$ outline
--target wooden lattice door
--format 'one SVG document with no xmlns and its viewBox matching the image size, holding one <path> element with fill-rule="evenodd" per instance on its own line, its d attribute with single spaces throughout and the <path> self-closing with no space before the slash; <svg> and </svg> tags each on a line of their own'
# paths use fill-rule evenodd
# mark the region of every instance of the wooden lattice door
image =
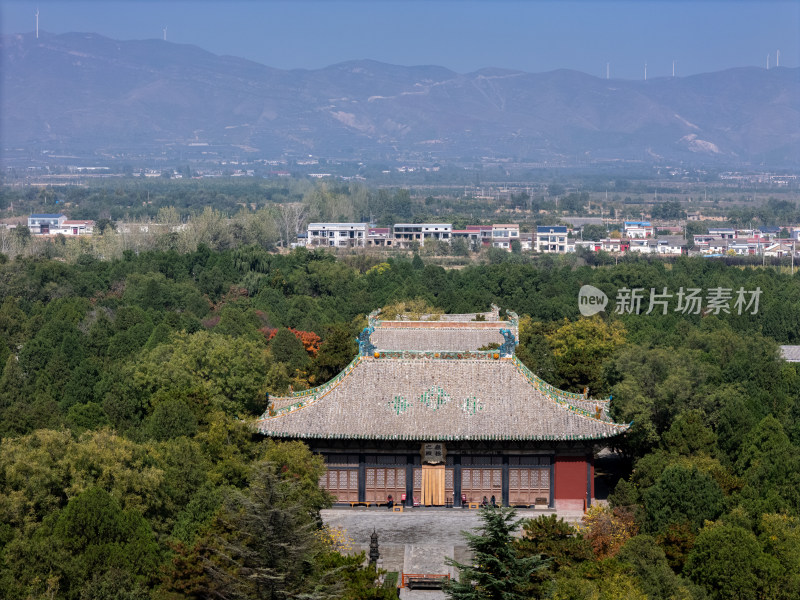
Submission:
<svg viewBox="0 0 800 600">
<path fill-rule="evenodd" d="M 499 468 L 464 468 L 462 471 L 462 494 L 466 496 L 468 502 L 481 502 L 485 496 L 489 501 L 495 495 L 496 502 L 500 505 L 502 496 L 502 470 Z"/>
<path fill-rule="evenodd" d="M 358 471 L 354 469 L 329 469 L 320 479 L 321 486 L 331 493 L 336 499 L 336 501 L 341 503 L 358 501 Z"/>
</svg>

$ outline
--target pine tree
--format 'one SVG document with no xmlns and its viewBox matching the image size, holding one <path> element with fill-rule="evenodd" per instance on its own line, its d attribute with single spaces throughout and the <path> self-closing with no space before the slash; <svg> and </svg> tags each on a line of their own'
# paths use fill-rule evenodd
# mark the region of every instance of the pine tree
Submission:
<svg viewBox="0 0 800 600">
<path fill-rule="evenodd" d="M 314 363 L 315 377 L 315 384 L 321 384 L 331 379 L 344 369 L 357 353 L 357 345 L 354 337 L 345 327 L 334 325 L 328 329 L 324 340 L 320 346 Z"/>
<path fill-rule="evenodd" d="M 288 329 L 282 328 L 277 331 L 270 343 L 270 348 L 274 359 L 278 362 L 286 364 L 290 376 L 294 375 L 296 370 L 306 368 L 310 361 L 302 342 Z"/>
<path fill-rule="evenodd" d="M 458 569 L 458 580 L 446 584 L 445 591 L 448 597 L 454 600 L 505 600 L 528 599 L 531 576 L 534 572 L 547 566 L 547 561 L 540 556 L 523 557 L 519 556 L 512 532 L 518 528 L 521 520 L 515 520 L 516 514 L 514 508 L 492 507 L 483 507 L 480 516 L 484 524 L 478 534 L 462 532 L 473 555 L 472 564 L 464 564 L 448 559 L 448 563 Z"/>
</svg>

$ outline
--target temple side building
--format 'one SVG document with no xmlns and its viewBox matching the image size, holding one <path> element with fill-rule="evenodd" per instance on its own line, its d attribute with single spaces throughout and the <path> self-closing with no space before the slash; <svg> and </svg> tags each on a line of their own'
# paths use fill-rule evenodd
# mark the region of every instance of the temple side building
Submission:
<svg viewBox="0 0 800 600">
<path fill-rule="evenodd" d="M 268 411 L 258 421 L 259 432 L 275 438 L 303 440 L 324 457 L 328 470 L 321 483 L 341 502 L 385 502 L 389 496 L 408 505 L 449 506 L 493 497 L 504 505 L 545 507 L 573 510 L 590 506 L 594 497 L 594 447 L 627 430 L 629 425 L 612 422 L 608 413 L 608 402 L 556 389 L 531 372 L 514 354 L 519 332 L 515 313 L 502 321 L 495 306 L 490 313 L 442 316 L 437 320 L 381 321 L 376 310 L 359 339 L 359 354 L 337 377 L 321 386 L 280 398 L 272 398 Z"/>
</svg>

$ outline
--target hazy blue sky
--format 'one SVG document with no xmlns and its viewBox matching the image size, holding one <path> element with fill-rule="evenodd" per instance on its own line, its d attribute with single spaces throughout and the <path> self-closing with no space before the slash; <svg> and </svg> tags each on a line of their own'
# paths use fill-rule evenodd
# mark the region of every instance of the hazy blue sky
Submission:
<svg viewBox="0 0 800 600">
<path fill-rule="evenodd" d="M 679 76 L 740 66 L 766 66 L 768 53 L 772 67 L 779 49 L 781 66 L 800 66 L 800 2 L 697 0 L 607 2 L 598 0 L 570 1 L 444 1 L 337 0 L 255 1 L 68 1 L 4 0 L 0 5 L 3 33 L 33 32 L 35 8 L 39 7 L 42 32 L 94 32 L 117 39 L 160 38 L 166 24 L 168 41 L 196 45 L 212 52 L 243 57 L 277 68 L 318 68 L 346 60 L 367 58 L 400 65 L 436 64 L 464 73 L 489 66 L 537 72 L 568 68 L 604 77 L 608 61 L 612 77 L 643 78 L 645 61 L 648 65 L 648 78 L 670 75 L 675 59 Z"/>
</svg>

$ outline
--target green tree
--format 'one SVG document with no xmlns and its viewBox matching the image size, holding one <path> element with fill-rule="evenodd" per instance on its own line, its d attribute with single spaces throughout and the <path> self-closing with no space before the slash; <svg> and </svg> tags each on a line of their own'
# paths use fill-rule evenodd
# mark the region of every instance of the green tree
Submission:
<svg viewBox="0 0 800 600">
<path fill-rule="evenodd" d="M 668 525 L 688 522 L 696 530 L 700 528 L 705 520 L 712 520 L 720 515 L 724 507 L 724 497 L 719 485 L 709 476 L 701 472 L 695 467 L 689 468 L 676 464 L 666 468 L 653 486 L 646 490 L 643 495 L 647 529 L 651 532 L 663 531 Z"/>
<path fill-rule="evenodd" d="M 89 402 L 84 404 L 75 404 L 70 407 L 66 416 L 66 421 L 72 431 L 76 433 L 82 433 L 86 430 L 95 430 L 109 425 L 108 418 L 101 405 L 95 402 Z"/>
<path fill-rule="evenodd" d="M 668 431 L 662 436 L 662 444 L 668 452 L 689 456 L 700 454 L 711 456 L 717 456 L 716 436 L 714 432 L 704 424 L 702 411 L 695 409 L 679 414 Z"/>
<path fill-rule="evenodd" d="M 99 585 L 97 578 L 108 577 L 111 570 L 120 572 L 115 578 L 135 587 L 153 580 L 160 559 L 158 546 L 153 533 L 146 520 L 135 511 L 123 510 L 115 499 L 103 489 L 91 487 L 69 501 L 63 510 L 50 515 L 29 540 L 17 538 L 6 551 L 19 591 L 39 598 L 54 582 L 61 598 L 84 599 L 86 589 Z"/>
<path fill-rule="evenodd" d="M 104 235 L 107 231 L 112 232 L 116 231 L 116 223 L 112 220 L 106 217 L 104 217 L 96 220 L 94 227 L 94 231 L 99 235 Z"/>
<path fill-rule="evenodd" d="M 689 582 L 676 575 L 670 567 L 664 552 L 658 544 L 656 539 L 647 535 L 639 535 L 632 538 L 625 543 L 618 556 L 619 560 L 632 566 L 641 588 L 650 600 L 669 600 L 688 599 L 696 596 L 698 591 L 691 589 L 695 587 Z"/>
<path fill-rule="evenodd" d="M 397 600 L 397 587 L 387 588 L 377 584 L 379 574 L 375 566 L 371 564 L 364 566 L 366 559 L 364 552 L 352 555 L 344 555 L 334 550 L 319 553 L 316 559 L 317 566 L 321 571 L 333 574 L 341 581 L 339 596 L 351 600 Z"/>
<path fill-rule="evenodd" d="M 608 233 L 607 228 L 603 225 L 591 224 L 583 225 L 582 232 L 582 239 L 596 241 L 608 237 Z"/>
<path fill-rule="evenodd" d="M 83 404 L 96 400 L 95 386 L 101 378 L 102 362 L 95 357 L 91 357 L 84 360 L 75 368 L 71 372 L 68 380 L 64 386 L 63 391 L 63 396 L 61 402 L 62 407 L 67 409 L 75 404 Z"/>
<path fill-rule="evenodd" d="M 321 384 L 331 379 L 344 369 L 355 356 L 357 352 L 357 344 L 355 338 L 345 326 L 330 326 L 327 331 L 313 364 L 315 383 Z"/>
<path fill-rule="evenodd" d="M 567 569 L 594 558 L 591 546 L 575 528 L 555 515 L 544 515 L 534 519 L 524 520 L 522 537 L 517 541 L 518 555 L 521 558 L 541 556 L 548 559 L 548 568 L 535 571 L 532 575 L 532 580 L 534 584 L 532 591 L 536 594 L 541 593 L 545 584 L 560 570 Z"/>
<path fill-rule="evenodd" d="M 550 566 L 553 571 L 568 567 L 593 558 L 591 547 L 575 528 L 555 515 L 543 515 L 534 519 L 527 519 L 522 522 L 523 530 L 522 536 L 518 541 L 518 550 L 521 557 L 541 555 L 551 559 Z"/>
<path fill-rule="evenodd" d="M 528 598 L 526 591 L 530 584 L 531 577 L 535 571 L 546 567 L 547 562 L 539 556 L 521 557 L 514 539 L 513 534 L 522 521 L 515 521 L 516 512 L 511 508 L 495 507 L 484 507 L 481 511 L 482 526 L 477 534 L 462 532 L 472 553 L 472 564 L 463 564 L 447 558 L 448 564 L 458 569 L 458 578 L 445 586 L 445 595 L 454 600 L 510 600 Z"/>
<path fill-rule="evenodd" d="M 543 323 L 534 321 L 527 315 L 520 318 L 519 325 L 519 343 L 516 350 L 517 355 L 521 361 L 544 380 L 550 382 L 554 382 L 556 377 L 555 372 L 555 364 L 546 334 L 549 330 Z"/>
<path fill-rule="evenodd" d="M 146 421 L 143 428 L 146 436 L 157 441 L 163 441 L 182 436 L 193 436 L 197 431 L 197 419 L 189 405 L 181 397 L 173 397 L 160 401 Z"/>
<path fill-rule="evenodd" d="M 325 471 L 325 466 L 321 455 L 312 453 L 303 442 L 281 442 L 269 439 L 262 457 L 276 467 L 276 484 L 279 488 L 280 495 L 287 502 L 303 506 L 310 519 L 320 522 L 319 517 L 319 511 L 330 506 L 332 498 L 328 492 L 319 486 L 319 480 Z"/>
<path fill-rule="evenodd" d="M 430 304 L 425 298 L 418 297 L 411 300 L 401 301 L 395 302 L 387 305 L 382 308 L 379 317 L 385 320 L 418 320 L 425 316 L 430 320 L 438 320 L 444 311 Z"/>
<path fill-rule="evenodd" d="M 299 598 L 333 592 L 337 586 L 335 578 L 326 579 L 327 573 L 321 571 L 316 559 L 323 548 L 315 532 L 320 513 L 312 511 L 303 503 L 291 500 L 300 496 L 295 478 L 290 476 L 282 480 L 274 463 L 264 461 L 255 465 L 249 489 L 244 492 L 234 490 L 230 493 L 212 527 L 191 549 L 183 548 L 173 561 L 173 568 L 167 579 L 166 588 L 170 591 L 178 591 L 191 597 L 258 598 L 273 600 Z"/>
<path fill-rule="evenodd" d="M 233 337 L 241 337 L 245 338 L 258 339 L 260 335 L 257 330 L 261 323 L 254 311 L 242 309 L 241 307 L 234 305 L 225 305 L 220 312 L 220 320 L 214 329 L 215 333 L 219 333 Z"/>
<path fill-rule="evenodd" d="M 286 394 L 292 381 L 289 375 L 285 364 L 281 363 L 275 362 L 270 367 L 266 374 L 264 382 L 266 393 L 280 396 Z"/>
<path fill-rule="evenodd" d="M 800 508 L 800 452 L 797 447 L 791 443 L 780 422 L 773 415 L 767 415 L 744 440 L 741 454 L 735 466 L 737 472 L 747 483 L 741 494 L 747 499 L 746 503 L 754 516 L 760 513 L 791 510 L 796 513 Z"/>
<path fill-rule="evenodd" d="M 304 370 L 310 365 L 310 359 L 301 341 L 292 332 L 285 328 L 280 328 L 270 342 L 269 348 L 273 358 L 276 362 L 285 364 L 290 375 L 294 375 L 299 370 Z"/>
<path fill-rule="evenodd" d="M 800 518 L 782 514 L 763 514 L 758 524 L 759 534 L 758 538 L 765 555 L 775 558 L 779 566 L 775 574 L 774 583 L 769 591 L 770 598 L 777 600 L 787 600 L 800 598 L 800 550 Z"/>
<path fill-rule="evenodd" d="M 750 600 L 754 598 L 767 597 L 760 594 L 763 588 L 769 581 L 769 577 L 765 577 L 772 568 L 774 560 L 765 556 L 754 534 L 739 526 L 719 524 L 714 524 L 703 529 L 698 536 L 686 564 L 686 573 L 696 582 L 704 586 L 711 600 Z"/>
<path fill-rule="evenodd" d="M 631 568 L 617 560 L 611 560 L 595 561 L 582 563 L 578 568 L 562 570 L 558 573 L 545 597 L 554 600 L 649 600 L 647 595 L 641 590 Z"/>
<path fill-rule="evenodd" d="M 451 243 L 451 251 L 454 256 L 466 257 L 470 255 L 470 250 L 469 245 L 466 239 L 462 237 L 458 237 L 453 239 Z"/>
<path fill-rule="evenodd" d="M 111 567 L 110 569 L 96 573 L 92 576 L 91 580 L 86 583 L 81 591 L 80 600 L 148 600 L 152 598 L 150 590 L 151 586 L 147 586 L 128 572 L 117 567 Z"/>
<path fill-rule="evenodd" d="M 573 322 L 565 320 L 562 325 L 546 336 L 553 354 L 558 380 L 555 384 L 576 391 L 581 391 L 587 386 L 596 396 L 605 392 L 607 387 L 603 374 L 604 367 L 618 347 L 625 343 L 625 329 L 620 322 L 607 323 L 598 317 L 580 319 Z"/>
<path fill-rule="evenodd" d="M 26 247 L 29 243 L 31 238 L 31 233 L 29 227 L 26 225 L 19 225 L 12 230 L 12 234 L 15 241 L 21 249 Z"/>
<path fill-rule="evenodd" d="M 233 415 L 247 413 L 259 414 L 264 411 L 264 380 L 267 374 L 268 364 L 266 353 L 261 343 L 202 331 L 192 334 L 176 333 L 169 343 L 161 344 L 144 354 L 130 370 L 120 393 L 123 399 L 142 397 L 153 409 L 161 397 L 155 393 L 173 390 L 179 392 L 189 390 L 198 401 L 211 403 L 215 408 L 223 410 Z M 202 420 L 203 411 L 199 405 L 192 410 Z M 291 333 L 287 332 L 296 342 L 302 346 Z"/>
</svg>

